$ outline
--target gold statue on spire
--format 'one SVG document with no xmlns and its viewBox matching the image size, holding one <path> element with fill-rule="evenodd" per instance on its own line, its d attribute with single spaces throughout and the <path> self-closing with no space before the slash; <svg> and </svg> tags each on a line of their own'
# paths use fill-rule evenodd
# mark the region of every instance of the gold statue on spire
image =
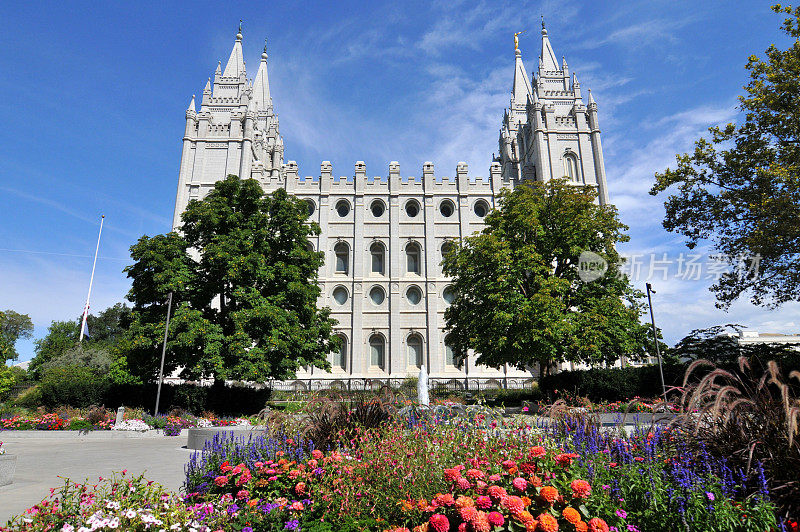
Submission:
<svg viewBox="0 0 800 532">
<path fill-rule="evenodd" d="M 526 32 L 528 30 L 522 30 L 524 31 L 514 33 L 514 40 L 515 52 L 520 49 L 519 48 L 519 40 L 518 36 Z"/>
</svg>

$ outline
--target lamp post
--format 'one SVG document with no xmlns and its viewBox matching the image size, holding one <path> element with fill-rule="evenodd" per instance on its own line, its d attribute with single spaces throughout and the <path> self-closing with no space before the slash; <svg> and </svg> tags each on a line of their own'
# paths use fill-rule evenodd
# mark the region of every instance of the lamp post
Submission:
<svg viewBox="0 0 800 532">
<path fill-rule="evenodd" d="M 649 309 L 651 318 L 652 329 L 654 337 L 655 348 L 657 356 L 662 387 L 665 403 L 667 402 L 666 389 L 663 372 L 662 361 L 659 344 L 658 345 L 657 331 L 655 323 L 652 303 L 651 294 L 657 293 L 652 288 L 651 284 L 648 282 L 646 285 Z"/>
<path fill-rule="evenodd" d="M 168 336 L 169 325 L 172 301 L 173 297 L 173 292 L 170 292 L 168 298 L 168 306 L 162 350 L 158 380 L 156 403 L 155 402 L 154 416 L 158 415 L 162 383 L 163 383 L 163 374 L 165 359 L 166 344 Z"/>
</svg>

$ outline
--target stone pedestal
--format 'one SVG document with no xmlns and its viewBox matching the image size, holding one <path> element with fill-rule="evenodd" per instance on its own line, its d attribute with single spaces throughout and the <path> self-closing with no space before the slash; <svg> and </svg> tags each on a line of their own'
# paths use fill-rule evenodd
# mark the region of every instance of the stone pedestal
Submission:
<svg viewBox="0 0 800 532">
<path fill-rule="evenodd" d="M 8 454 L 0 455 L 0 486 L 4 486 L 12 483 L 16 467 L 17 457 L 16 455 Z"/>
</svg>

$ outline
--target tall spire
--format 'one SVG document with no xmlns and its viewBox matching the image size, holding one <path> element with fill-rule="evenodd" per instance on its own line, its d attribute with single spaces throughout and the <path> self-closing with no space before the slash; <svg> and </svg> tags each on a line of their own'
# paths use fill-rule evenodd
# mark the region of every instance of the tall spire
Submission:
<svg viewBox="0 0 800 532">
<path fill-rule="evenodd" d="M 529 96 L 532 92 L 531 86 L 526 74 L 524 65 L 521 56 L 521 52 L 517 47 L 515 50 L 515 66 L 513 86 L 513 104 L 518 105 L 525 106 Z"/>
<path fill-rule="evenodd" d="M 542 46 L 540 58 L 540 69 L 547 71 L 555 71 L 559 70 L 558 62 L 555 54 L 549 40 L 547 31 L 545 27 L 544 21 L 542 18 L 542 28 L 541 32 L 542 36 Z"/>
<path fill-rule="evenodd" d="M 242 48 L 241 19 L 239 28 L 234 45 L 224 71 L 223 77 L 230 78 L 238 78 L 245 70 Z"/>
<path fill-rule="evenodd" d="M 195 100 L 195 96 L 193 93 L 191 101 L 187 110 L 187 112 L 195 113 L 196 111 Z"/>
<path fill-rule="evenodd" d="M 253 100 L 257 109 L 264 110 L 270 105 L 271 99 L 268 75 L 267 66 L 267 60 L 268 56 L 267 52 L 266 39 L 265 40 L 264 50 L 261 55 L 261 59 L 253 87 Z"/>
</svg>

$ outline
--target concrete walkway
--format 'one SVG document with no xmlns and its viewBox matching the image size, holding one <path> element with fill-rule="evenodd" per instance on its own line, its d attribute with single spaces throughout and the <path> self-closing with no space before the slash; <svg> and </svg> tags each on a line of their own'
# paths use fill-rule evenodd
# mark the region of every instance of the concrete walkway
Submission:
<svg viewBox="0 0 800 532">
<path fill-rule="evenodd" d="M 184 466 L 194 451 L 185 448 L 187 441 L 186 431 L 176 437 L 113 438 L 101 439 L 77 435 L 72 438 L 35 438 L 27 436 L 15 437 L 13 432 L 3 431 L 0 435 L 7 453 L 18 455 L 16 471 L 13 483 L 0 488 L 0 528 L 10 519 L 49 495 L 49 489 L 63 485 L 62 477 L 67 477 L 75 481 L 91 480 L 96 481 L 99 476 L 108 477 L 112 472 L 126 469 L 133 475 L 144 473 L 147 479 L 160 483 L 167 489 L 178 490 L 182 485 L 184 478 Z"/>
</svg>

